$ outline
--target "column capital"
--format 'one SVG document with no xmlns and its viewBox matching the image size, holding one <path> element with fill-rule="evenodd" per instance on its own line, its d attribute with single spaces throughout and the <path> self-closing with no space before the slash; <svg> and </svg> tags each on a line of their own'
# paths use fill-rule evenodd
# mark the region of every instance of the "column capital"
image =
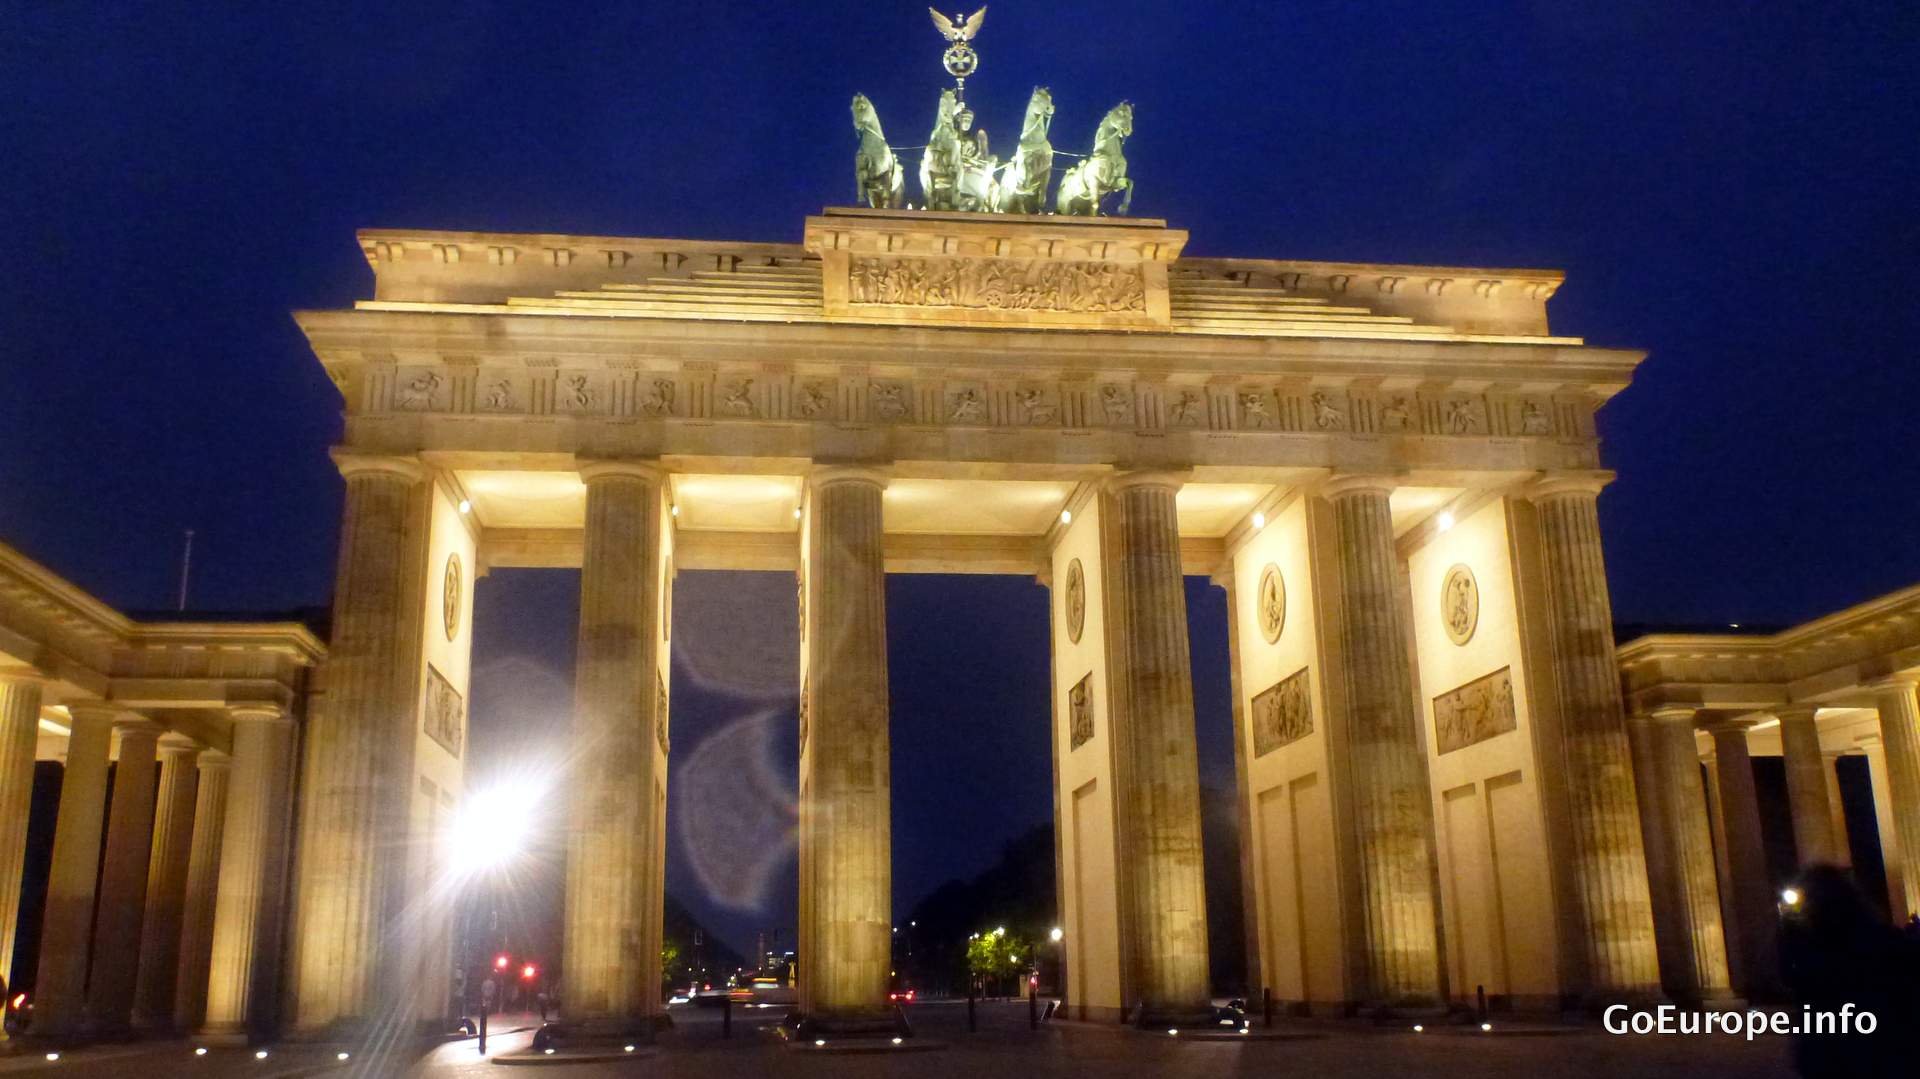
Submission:
<svg viewBox="0 0 1920 1079">
<path fill-rule="evenodd" d="M 1388 494 L 1402 484 L 1398 478 L 1384 473 L 1352 472 L 1340 472 L 1329 476 L 1320 483 L 1315 493 L 1324 498 L 1332 499 L 1351 494 L 1369 492 Z"/>
<path fill-rule="evenodd" d="M 412 483 L 424 482 L 428 475 L 427 469 L 417 458 L 410 455 L 387 455 L 355 452 L 341 447 L 334 447 L 329 454 L 343 477 L 348 479 L 365 474 L 389 474 Z"/>
<path fill-rule="evenodd" d="M 204 748 L 193 739 L 177 732 L 168 732 L 159 737 L 158 752 L 163 756 L 189 756 L 199 754 Z"/>
<path fill-rule="evenodd" d="M 31 666 L 0 667 L 0 686 L 26 686 L 33 687 L 44 686 L 49 680 L 48 675 Z"/>
<path fill-rule="evenodd" d="M 806 475 L 807 490 L 814 490 L 840 483 L 863 483 L 884 489 L 890 481 L 889 471 L 878 466 L 851 464 L 815 464 Z"/>
<path fill-rule="evenodd" d="M 1596 495 L 1615 479 L 1615 473 L 1609 470 L 1549 471 L 1523 487 L 1519 493 L 1530 501 L 1563 496 L 1584 495 Z"/>
<path fill-rule="evenodd" d="M 68 701 L 65 705 L 69 715 L 75 722 L 83 718 L 93 721 L 102 721 L 117 725 L 122 718 L 130 714 L 125 707 L 111 701 Z"/>
<path fill-rule="evenodd" d="M 656 459 L 610 459 L 580 459 L 577 463 L 578 471 L 583 482 L 590 483 L 603 479 L 626 477 L 657 484 L 665 484 L 668 473 Z"/>
<path fill-rule="evenodd" d="M 1104 484 L 1107 490 L 1116 493 L 1138 487 L 1158 487 L 1177 491 L 1190 479 L 1191 471 L 1172 469 L 1119 470 L 1106 478 Z"/>
<path fill-rule="evenodd" d="M 229 718 L 236 723 L 271 723 L 291 725 L 292 720 L 286 708 L 275 702 L 240 702 L 228 704 L 227 710 Z"/>
<path fill-rule="evenodd" d="M 1702 723 L 1698 723 L 1699 728 L 1706 731 L 1717 739 L 1724 735 L 1740 735 L 1744 739 L 1745 733 L 1758 722 L 1746 714 L 1738 716 L 1715 716 Z"/>
</svg>

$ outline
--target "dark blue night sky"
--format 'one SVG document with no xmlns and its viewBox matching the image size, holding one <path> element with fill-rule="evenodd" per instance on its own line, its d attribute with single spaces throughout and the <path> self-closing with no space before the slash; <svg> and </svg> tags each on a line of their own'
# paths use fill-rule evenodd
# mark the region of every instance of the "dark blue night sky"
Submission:
<svg viewBox="0 0 1920 1079">
<path fill-rule="evenodd" d="M 1569 279 L 1549 308 L 1557 331 L 1652 352 L 1634 385 L 1602 412 L 1606 460 L 1622 477 L 1601 501 L 1616 614 L 1621 622 L 1789 623 L 1920 580 L 1920 360 L 1914 299 L 1920 194 L 1920 17 L 1911 3 L 1284 3 L 1200 5 L 996 1 L 968 98 L 999 144 L 1012 138 L 1030 88 L 1053 88 L 1056 146 L 1076 150 L 1113 102 L 1135 102 L 1135 211 L 1191 230 L 1191 254 L 1564 268 Z M 345 305 L 371 288 L 353 230 L 374 225 L 797 241 L 803 215 L 852 198 L 850 94 L 869 94 L 895 144 L 920 144 L 944 79 L 923 3 L 514 5 L 478 1 L 456 6 L 11 5 L 0 11 L 0 537 L 121 608 L 169 605 L 182 529 L 197 529 L 195 607 L 263 611 L 327 602 L 342 488 L 324 450 L 338 434 L 338 401 L 287 312 Z M 897 895 L 902 903 L 991 859 L 999 843 L 1047 815 L 1045 592 L 1024 578 L 892 580 Z M 476 769 L 529 711 L 565 716 L 571 676 L 571 576 L 521 571 L 482 581 L 475 715 Z M 675 667 L 675 784 L 701 744 L 766 718 L 776 774 L 791 762 L 791 697 L 789 673 L 714 652 L 703 677 Z M 1199 720 L 1208 779 L 1228 782 L 1221 594 L 1194 583 Z M 693 866 L 676 847 L 669 885 L 735 938 L 792 916 L 776 866 L 765 911 L 729 914 L 692 895 L 741 867 Z M 755 587 L 791 602 L 791 585 L 689 574 L 678 603 L 723 613 Z"/>
</svg>

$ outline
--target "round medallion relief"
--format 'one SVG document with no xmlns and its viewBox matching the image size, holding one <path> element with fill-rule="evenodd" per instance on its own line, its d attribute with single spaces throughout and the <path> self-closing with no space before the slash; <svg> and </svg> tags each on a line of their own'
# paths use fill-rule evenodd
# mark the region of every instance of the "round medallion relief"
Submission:
<svg viewBox="0 0 1920 1079">
<path fill-rule="evenodd" d="M 1283 631 L 1285 620 L 1285 588 L 1284 579 L 1276 564 L 1270 563 L 1264 568 L 1259 584 L 1257 598 L 1257 608 L 1259 624 L 1262 635 L 1270 643 L 1277 643 Z"/>
<path fill-rule="evenodd" d="M 443 615 L 446 638 L 450 642 L 456 639 L 460 627 L 463 585 L 460 561 L 457 552 L 449 555 L 443 577 Z"/>
<path fill-rule="evenodd" d="M 1464 645 L 1470 641 L 1476 630 L 1479 611 L 1479 598 L 1477 582 L 1470 568 L 1464 564 L 1456 564 L 1447 571 L 1442 584 L 1441 613 L 1449 639 L 1456 645 Z"/>
<path fill-rule="evenodd" d="M 1083 632 L 1086 600 L 1084 574 L 1081 562 L 1074 558 L 1068 568 L 1065 595 L 1067 630 L 1070 642 L 1078 643 Z"/>
</svg>

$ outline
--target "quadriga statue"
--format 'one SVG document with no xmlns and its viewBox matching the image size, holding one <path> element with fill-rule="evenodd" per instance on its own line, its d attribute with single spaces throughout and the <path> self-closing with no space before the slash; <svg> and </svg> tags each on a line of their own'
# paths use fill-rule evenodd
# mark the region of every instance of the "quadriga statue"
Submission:
<svg viewBox="0 0 1920 1079">
<path fill-rule="evenodd" d="M 854 127 L 861 140 L 856 155 L 856 181 L 860 198 L 873 208 L 896 209 L 903 205 L 904 187 L 904 174 L 899 162 L 886 141 L 877 114 L 871 102 L 862 94 L 854 94 L 851 106 Z"/>
<path fill-rule="evenodd" d="M 1115 212 L 1123 217 L 1129 210 L 1134 183 L 1127 177 L 1127 164 L 1123 152 L 1123 141 L 1131 135 L 1133 119 L 1131 104 L 1123 101 L 1107 113 L 1096 130 L 1092 154 L 1066 171 L 1060 183 L 1057 195 L 1057 211 L 1063 215 L 1098 216 L 1104 197 L 1119 192 L 1121 197 Z"/>
</svg>

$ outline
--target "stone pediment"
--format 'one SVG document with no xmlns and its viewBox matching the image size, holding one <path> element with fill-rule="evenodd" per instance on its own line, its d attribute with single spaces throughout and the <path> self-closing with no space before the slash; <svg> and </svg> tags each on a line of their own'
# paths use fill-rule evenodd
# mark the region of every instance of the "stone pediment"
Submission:
<svg viewBox="0 0 1920 1079">
<path fill-rule="evenodd" d="M 1160 330 L 1172 328 L 1167 269 L 1184 248 L 1188 233 L 1157 220 L 851 209 L 832 209 L 806 220 L 804 248 L 820 260 L 824 314 L 835 321 L 937 323 L 960 326 Z"/>
</svg>

